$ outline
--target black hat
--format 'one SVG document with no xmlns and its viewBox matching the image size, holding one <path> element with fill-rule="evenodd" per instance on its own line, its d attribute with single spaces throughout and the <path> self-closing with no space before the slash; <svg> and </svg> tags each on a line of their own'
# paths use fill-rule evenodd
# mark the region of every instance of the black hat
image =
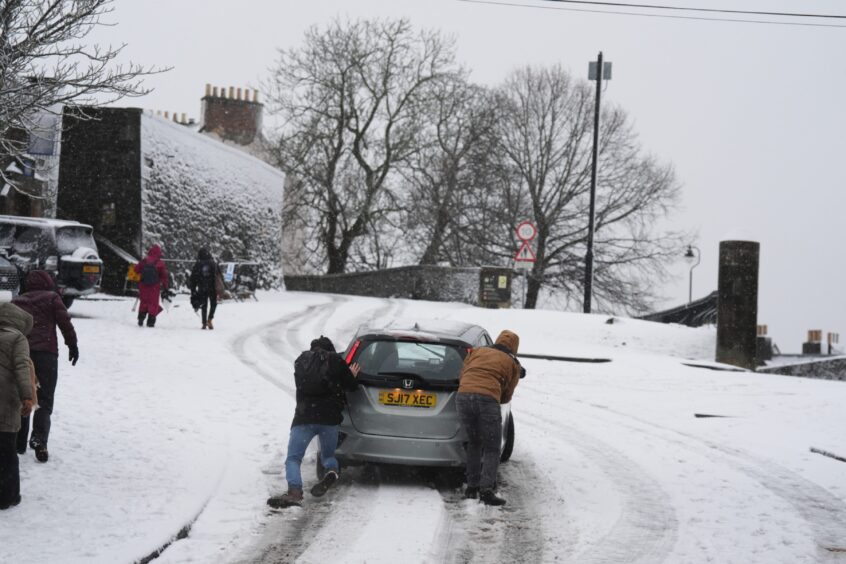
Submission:
<svg viewBox="0 0 846 564">
<path fill-rule="evenodd" d="M 321 335 L 319 338 L 312 340 L 310 346 L 311 350 L 320 349 L 331 352 L 336 352 L 333 344 L 331 340 L 327 337 Z"/>
</svg>

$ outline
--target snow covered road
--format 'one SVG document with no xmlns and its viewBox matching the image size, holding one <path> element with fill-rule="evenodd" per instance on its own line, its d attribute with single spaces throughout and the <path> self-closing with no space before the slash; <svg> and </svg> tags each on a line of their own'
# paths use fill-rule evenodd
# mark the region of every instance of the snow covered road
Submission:
<svg viewBox="0 0 846 564">
<path fill-rule="evenodd" d="M 31 530 L 41 530 L 51 541 L 39 547 L 43 562 L 134 562 L 167 546 L 154 562 L 401 562 L 744 563 L 846 562 L 846 489 L 846 464 L 808 452 L 811 446 L 845 455 L 846 384 L 740 372 L 723 372 L 685 366 L 686 359 L 712 358 L 714 332 L 621 319 L 550 312 L 483 310 L 462 305 L 293 293 L 261 294 L 259 302 L 221 305 L 215 332 L 203 332 L 184 301 L 152 331 L 134 326 L 128 301 L 80 302 L 73 307 L 83 360 L 73 369 L 62 359 L 50 463 L 39 465 L 28 452 L 21 460 L 24 504 L 0 515 L 0 545 L 13 556 L 31 554 Z M 267 511 L 265 497 L 285 489 L 283 456 L 294 405 L 292 361 L 314 337 L 324 333 L 343 348 L 359 324 L 396 318 L 456 318 L 481 324 L 494 334 L 505 327 L 521 334 L 521 352 L 612 358 L 603 365 L 524 360 L 529 374 L 514 394 L 516 442 L 512 460 L 500 467 L 501 490 L 509 505 L 495 510 L 464 499 L 430 471 L 367 467 L 349 469 L 328 496 L 284 512 Z M 302 468 L 307 485 L 314 477 L 312 453 Z M 168 544 L 185 525 L 191 525 L 187 538 Z"/>
</svg>

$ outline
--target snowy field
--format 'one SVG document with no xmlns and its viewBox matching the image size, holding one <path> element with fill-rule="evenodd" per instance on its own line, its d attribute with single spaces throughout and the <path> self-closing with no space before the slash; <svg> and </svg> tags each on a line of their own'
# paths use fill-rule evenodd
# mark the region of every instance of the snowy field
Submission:
<svg viewBox="0 0 846 564">
<path fill-rule="evenodd" d="M 0 514 L 0 561 L 131 563 L 167 547 L 154 562 L 294 562 L 313 563 L 522 562 L 719 564 L 846 562 L 846 464 L 809 452 L 810 446 L 846 455 L 846 383 L 717 370 L 684 364 L 713 358 L 715 332 L 622 319 L 538 311 L 485 310 L 462 305 L 293 293 L 260 294 L 258 302 L 220 305 L 214 332 L 205 332 L 183 297 L 154 329 L 136 327 L 130 300 L 79 301 L 71 308 L 80 341 L 81 361 L 71 368 L 63 350 L 48 464 L 37 464 L 30 450 L 21 460 L 23 503 Z M 586 364 L 525 360 L 528 376 L 519 383 L 513 402 L 517 439 L 512 460 L 500 468 L 501 493 L 509 502 L 504 508 L 487 508 L 440 484 L 431 473 L 375 467 L 349 469 L 328 496 L 284 512 L 267 511 L 266 498 L 285 489 L 283 457 L 294 406 L 292 361 L 311 339 L 323 333 L 344 348 L 358 324 L 395 318 L 455 318 L 480 323 L 494 336 L 505 327 L 520 334 L 522 353 L 611 358 L 608 364 Z M 312 452 L 303 465 L 307 489 L 314 478 Z"/>
</svg>

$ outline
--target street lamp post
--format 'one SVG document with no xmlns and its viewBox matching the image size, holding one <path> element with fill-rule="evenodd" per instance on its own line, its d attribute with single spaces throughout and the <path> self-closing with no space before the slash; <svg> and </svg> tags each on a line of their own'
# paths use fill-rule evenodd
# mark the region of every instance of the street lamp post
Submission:
<svg viewBox="0 0 846 564">
<path fill-rule="evenodd" d="M 611 62 L 603 62 L 603 53 L 599 52 L 597 61 L 589 63 L 589 80 L 596 80 L 596 95 L 594 123 L 591 180 L 589 206 L 589 219 L 584 286 L 584 313 L 591 313 L 592 284 L 593 280 L 593 255 L 595 223 L 595 203 L 599 136 L 600 114 L 601 96 L 603 79 L 611 80 Z"/>
<path fill-rule="evenodd" d="M 701 258 L 701 253 L 698 247 L 689 244 L 684 255 L 685 260 L 691 265 L 689 273 L 689 306 L 692 302 L 692 287 L 693 269 L 700 264 Z"/>
</svg>

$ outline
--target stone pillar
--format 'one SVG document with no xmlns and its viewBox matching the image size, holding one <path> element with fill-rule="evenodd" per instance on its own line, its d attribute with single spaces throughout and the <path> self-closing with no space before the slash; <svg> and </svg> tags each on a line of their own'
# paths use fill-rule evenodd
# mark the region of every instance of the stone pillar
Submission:
<svg viewBox="0 0 846 564">
<path fill-rule="evenodd" d="M 718 293 L 718 307 L 716 361 L 752 370 L 757 367 L 756 352 L 759 255 L 760 243 L 745 241 L 722 241 L 720 245 Z"/>
</svg>

